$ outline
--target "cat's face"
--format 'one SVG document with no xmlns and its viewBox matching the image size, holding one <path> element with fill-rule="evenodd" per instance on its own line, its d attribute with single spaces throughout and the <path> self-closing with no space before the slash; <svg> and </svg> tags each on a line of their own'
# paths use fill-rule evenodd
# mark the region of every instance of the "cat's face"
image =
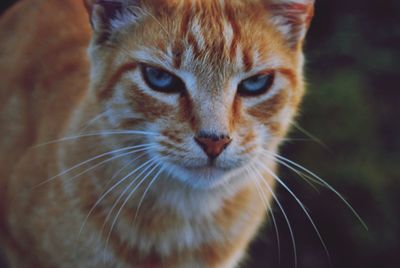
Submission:
<svg viewBox="0 0 400 268">
<path fill-rule="evenodd" d="M 107 124 L 114 129 L 142 130 L 152 134 L 139 139 L 135 136 L 129 143 L 154 145 L 147 152 L 149 158 L 153 157 L 173 173 L 172 177 L 195 187 L 213 187 L 229 180 L 229 175 L 244 167 L 264 154 L 266 150 L 274 150 L 287 129 L 303 94 L 301 44 L 303 35 L 290 24 L 274 5 L 265 1 L 146 1 L 143 5 L 135 1 L 116 2 L 99 1 L 97 11 L 92 14 L 92 23 L 95 29 L 95 34 L 91 49 L 91 56 L 93 64 L 92 77 L 92 88 L 100 100 Z M 127 145 L 127 140 L 113 140 L 114 144 Z M 302 22 L 306 28 L 307 17 Z"/>
</svg>

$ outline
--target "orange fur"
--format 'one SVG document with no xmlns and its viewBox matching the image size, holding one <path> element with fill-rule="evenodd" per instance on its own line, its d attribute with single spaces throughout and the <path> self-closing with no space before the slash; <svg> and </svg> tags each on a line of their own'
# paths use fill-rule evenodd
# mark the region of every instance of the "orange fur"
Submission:
<svg viewBox="0 0 400 268">
<path fill-rule="evenodd" d="M 228 267 L 236 267 L 266 215 L 263 201 L 270 203 L 275 182 L 268 172 L 260 170 L 261 178 L 255 173 L 247 172 L 264 151 L 275 152 L 297 110 L 304 91 L 302 72 L 302 32 L 309 26 L 313 0 L 281 0 L 242 0 L 223 1 L 201 0 L 168 0 L 128 1 L 133 6 L 125 7 L 125 1 L 115 0 L 113 7 L 106 1 L 87 0 L 82 2 L 74 0 L 53 1 L 39 0 L 21 0 L 0 19 L 0 74 L 0 124 L 2 128 L 0 143 L 0 245 L 5 248 L 10 267 Z M 164 93 L 153 90 L 144 82 L 143 65 L 162 69 L 180 77 L 187 88 L 178 93 Z M 239 82 L 253 76 L 273 74 L 275 78 L 271 88 L 258 97 L 243 97 L 236 92 Z M 193 137 L 205 134 L 204 139 L 216 139 L 224 135 L 231 141 L 215 159 L 208 158 Z M 143 146 L 143 150 L 130 154 L 106 153 L 129 146 Z M 108 132 L 60 141 L 37 147 L 31 146 L 72 136 Z M 136 183 L 129 172 L 142 165 L 143 174 L 133 173 L 139 179 Z M 269 159 L 263 163 L 267 169 L 275 171 L 275 163 Z M 128 131 L 143 131 L 129 135 L 115 132 Z M 264 191 L 266 200 L 260 199 L 259 191 Z M 114 177 L 121 181 L 108 181 Z"/>
</svg>

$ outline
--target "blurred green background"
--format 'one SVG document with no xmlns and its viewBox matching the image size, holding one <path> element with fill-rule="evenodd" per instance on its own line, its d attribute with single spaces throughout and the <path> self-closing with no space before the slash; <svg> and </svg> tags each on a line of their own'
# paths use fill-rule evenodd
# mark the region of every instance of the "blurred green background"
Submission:
<svg viewBox="0 0 400 268">
<path fill-rule="evenodd" d="M 278 196 L 286 210 L 295 234 L 297 245 L 299 268 L 393 268 L 400 267 L 400 89 L 399 85 L 400 71 L 400 0 L 316 0 L 316 15 L 310 30 L 306 47 L 307 61 L 308 92 L 297 124 L 321 141 L 314 141 L 302 131 L 294 128 L 291 134 L 292 141 L 287 142 L 282 149 L 282 154 L 314 171 L 337 189 L 353 206 L 368 225 L 369 231 L 365 230 L 357 219 L 338 197 L 328 190 L 321 188 L 316 191 L 296 175 L 282 168 L 280 172 L 285 181 L 302 200 L 318 226 L 331 255 L 331 264 L 314 230 L 299 206 L 282 187 L 278 189 Z M 279 228 L 281 248 L 280 259 L 273 226 L 268 223 L 252 247 L 249 260 L 245 266 L 251 268 L 294 268 L 294 260 L 290 236 L 281 212 L 275 205 L 275 214 Z M 0 11 L 15 1 L 1 0 Z"/>
</svg>

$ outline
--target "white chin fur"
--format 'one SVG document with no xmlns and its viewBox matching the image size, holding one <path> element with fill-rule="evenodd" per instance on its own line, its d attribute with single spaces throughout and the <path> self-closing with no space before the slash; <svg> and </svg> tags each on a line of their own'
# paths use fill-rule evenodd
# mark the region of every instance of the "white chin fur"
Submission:
<svg viewBox="0 0 400 268">
<path fill-rule="evenodd" d="M 203 189 L 210 189 L 215 188 L 224 184 L 228 182 L 229 178 L 231 178 L 233 173 L 238 172 L 234 170 L 230 171 L 215 167 L 208 166 L 196 168 L 188 168 L 180 166 L 173 164 L 169 164 L 172 171 L 171 173 L 173 177 L 187 185 L 194 188 Z"/>
</svg>

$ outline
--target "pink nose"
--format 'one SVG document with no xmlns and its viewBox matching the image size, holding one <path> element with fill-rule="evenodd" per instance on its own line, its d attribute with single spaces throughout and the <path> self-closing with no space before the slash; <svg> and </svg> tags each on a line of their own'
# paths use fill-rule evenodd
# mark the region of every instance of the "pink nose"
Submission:
<svg viewBox="0 0 400 268">
<path fill-rule="evenodd" d="M 225 135 L 208 135 L 203 133 L 196 137 L 195 136 L 195 140 L 207 155 L 210 159 L 214 159 L 218 157 L 227 147 L 231 142 L 232 140 L 231 138 Z"/>
</svg>

